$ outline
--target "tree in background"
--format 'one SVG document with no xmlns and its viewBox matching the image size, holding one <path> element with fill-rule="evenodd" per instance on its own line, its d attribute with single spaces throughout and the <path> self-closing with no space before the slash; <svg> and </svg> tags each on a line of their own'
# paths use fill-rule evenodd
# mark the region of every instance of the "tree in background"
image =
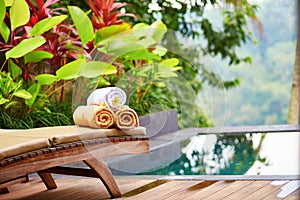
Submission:
<svg viewBox="0 0 300 200">
<path fill-rule="evenodd" d="M 252 36 L 248 23 L 250 18 L 259 30 L 263 29 L 255 14 L 258 7 L 250 4 L 247 0 L 215 0 L 183 1 L 178 0 L 168 1 L 162 1 L 144 0 L 140 1 L 130 0 L 125 0 L 121 2 L 127 2 L 129 5 L 124 12 L 131 12 L 137 14 L 137 19 L 133 19 L 133 23 L 139 21 L 150 23 L 158 19 L 162 20 L 172 30 L 165 39 L 164 44 L 169 51 L 168 56 L 183 55 L 187 57 L 182 58 L 180 65 L 184 67 L 180 72 L 186 79 L 192 87 L 196 95 L 201 91 L 204 83 L 220 89 L 226 89 L 239 85 L 239 79 L 235 78 L 225 81 L 217 74 L 208 67 L 204 60 L 205 57 L 211 58 L 220 57 L 231 66 L 237 65 L 242 62 L 247 63 L 251 63 L 251 57 L 244 57 L 238 54 L 237 48 L 242 47 L 247 41 L 251 41 L 255 42 Z M 219 29 L 212 20 L 207 17 L 206 13 L 210 7 L 216 7 L 221 8 L 220 18 L 223 22 Z M 191 38 L 195 41 L 200 41 L 199 43 L 184 45 L 185 38 Z M 188 127 L 195 123 L 186 124 Z M 204 116 L 200 114 L 201 118 Z"/>
<path fill-rule="evenodd" d="M 299 16 L 300 8 L 300 1 L 298 0 L 298 4 L 297 8 L 298 12 L 298 21 L 297 42 L 295 60 L 295 64 L 293 78 L 291 95 L 290 100 L 289 110 L 288 119 L 288 123 L 291 124 L 300 124 L 300 82 L 300 55 L 300 14 Z"/>
</svg>

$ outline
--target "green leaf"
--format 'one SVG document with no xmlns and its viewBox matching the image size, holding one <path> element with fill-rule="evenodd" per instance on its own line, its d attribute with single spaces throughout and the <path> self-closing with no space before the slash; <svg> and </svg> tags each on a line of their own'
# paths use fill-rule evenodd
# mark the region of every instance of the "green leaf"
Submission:
<svg viewBox="0 0 300 200">
<path fill-rule="evenodd" d="M 4 20 L 0 25 L 0 33 L 5 42 L 6 43 L 7 43 L 9 38 L 10 32 L 10 30 L 4 22 Z"/>
<path fill-rule="evenodd" d="M 86 13 L 79 8 L 75 6 L 68 6 L 68 9 L 72 19 L 80 37 L 81 41 L 83 44 L 83 45 L 94 39 L 95 35 L 94 36 L 94 31 L 93 26 L 89 18 Z"/>
<path fill-rule="evenodd" d="M 149 52 L 137 51 L 139 52 L 129 54 L 124 57 L 128 60 L 157 60 L 157 61 L 161 60 L 161 57 L 158 55 L 154 54 L 150 52 Z"/>
<path fill-rule="evenodd" d="M 13 4 L 13 0 L 4 0 L 6 7 L 8 7 L 12 5 Z"/>
<path fill-rule="evenodd" d="M 54 83 L 54 82 L 58 80 L 59 79 L 55 76 L 51 74 L 41 74 L 35 77 L 35 79 L 42 85 L 50 85 Z"/>
<path fill-rule="evenodd" d="M 143 39 L 142 39 L 136 42 L 136 43 L 141 45 L 146 48 L 148 48 L 154 45 L 155 43 L 156 45 L 156 41 L 154 39 L 150 38 L 145 38 Z"/>
<path fill-rule="evenodd" d="M 166 78 L 177 77 L 177 74 L 175 72 L 167 70 L 160 70 L 158 74 L 157 75 L 162 78 Z"/>
<path fill-rule="evenodd" d="M 82 59 L 78 59 L 78 60 L 73 61 L 63 66 L 59 69 L 56 72 L 56 73 L 58 80 L 68 80 L 79 77 L 79 72 L 82 66 L 85 62 L 86 61 Z"/>
<path fill-rule="evenodd" d="M 53 54 L 46 51 L 35 51 L 27 53 L 24 57 L 25 61 L 25 64 L 29 62 L 38 62 L 44 59 L 51 58 L 53 57 Z"/>
<path fill-rule="evenodd" d="M 25 0 L 14 0 L 12 5 L 10 9 L 10 17 L 11 27 L 11 31 L 13 31 L 17 28 L 24 25 L 29 21 L 30 17 L 30 13 L 28 5 Z"/>
<path fill-rule="evenodd" d="M 61 16 L 49 17 L 51 18 L 46 18 L 38 22 L 32 29 L 29 34 L 29 36 L 35 36 L 40 35 L 51 29 L 55 26 L 59 24 L 67 18 L 67 15 L 59 15 Z"/>
<path fill-rule="evenodd" d="M 126 23 L 122 23 L 124 24 L 116 25 L 115 25 L 104 27 L 98 30 L 96 33 L 94 44 L 95 46 L 104 40 L 105 40 L 113 36 L 125 31 L 130 30 L 130 25 Z"/>
<path fill-rule="evenodd" d="M 167 52 L 168 50 L 165 48 L 161 46 L 156 46 L 156 48 L 152 51 L 155 55 L 156 54 L 160 56 L 164 56 Z"/>
<path fill-rule="evenodd" d="M 15 100 L 11 101 L 7 104 L 6 105 L 4 108 L 4 109 L 8 109 L 10 107 L 15 106 L 19 104 L 19 102 Z"/>
<path fill-rule="evenodd" d="M 148 24 L 144 23 L 139 23 L 133 26 L 133 30 L 141 29 L 145 29 L 150 27 Z"/>
<path fill-rule="evenodd" d="M 6 53 L 6 59 L 13 58 L 18 58 L 23 56 L 39 47 L 45 43 L 47 41 L 43 38 L 39 38 L 41 37 L 37 38 L 31 38 L 22 40 L 19 44 L 7 52 Z"/>
<path fill-rule="evenodd" d="M 142 51 L 145 49 L 144 46 L 141 45 L 134 42 L 128 41 L 126 41 L 122 39 L 116 39 L 118 40 L 111 41 L 101 48 L 98 48 L 98 51 L 104 52 L 104 53 L 118 57 L 125 55 L 125 54 L 134 52 L 138 51 Z"/>
<path fill-rule="evenodd" d="M 2 23 L 5 17 L 6 9 L 5 1 L 4 0 L 0 0 L 0 25 Z"/>
<path fill-rule="evenodd" d="M 28 99 L 32 98 L 32 95 L 30 93 L 23 89 L 22 89 L 20 90 L 19 90 L 13 93 L 13 96 L 16 96 L 24 99 Z"/>
<path fill-rule="evenodd" d="M 84 65 L 83 66 L 80 72 L 80 75 L 88 78 L 92 78 L 97 77 L 102 75 L 113 74 L 117 72 L 117 71 L 116 67 L 108 63 L 97 61 L 93 61 L 89 62 Z"/>
<path fill-rule="evenodd" d="M 150 26 L 148 24 L 144 23 L 139 23 L 135 25 L 134 25 L 132 29 L 133 29 L 134 36 L 135 35 L 140 37 L 145 36 L 146 36 L 148 31 L 148 29 Z"/>
<path fill-rule="evenodd" d="M 159 65 L 162 66 L 173 67 L 178 65 L 179 64 L 179 60 L 176 58 L 169 58 L 171 59 L 166 59 L 160 62 Z"/>
<path fill-rule="evenodd" d="M 41 84 L 39 83 L 35 83 L 33 84 L 29 87 L 27 91 L 32 95 L 32 98 L 30 98 L 25 100 L 25 104 L 30 107 L 32 107 L 32 106 L 34 103 L 39 93 L 41 88 Z"/>
<path fill-rule="evenodd" d="M 154 22 L 154 23 L 150 25 L 149 29 L 148 36 L 153 38 L 154 40 L 158 42 L 162 40 L 164 36 L 164 35 L 167 31 L 167 26 L 161 21 L 158 21 Z"/>
<path fill-rule="evenodd" d="M 9 102 L 9 100 L 4 98 L 1 93 L 0 96 L 0 105 L 2 105 L 8 102 Z"/>
<path fill-rule="evenodd" d="M 14 62 L 10 61 L 9 64 L 9 71 L 13 79 L 17 78 L 20 74 L 21 76 L 22 71 L 20 67 L 15 64 Z"/>
</svg>

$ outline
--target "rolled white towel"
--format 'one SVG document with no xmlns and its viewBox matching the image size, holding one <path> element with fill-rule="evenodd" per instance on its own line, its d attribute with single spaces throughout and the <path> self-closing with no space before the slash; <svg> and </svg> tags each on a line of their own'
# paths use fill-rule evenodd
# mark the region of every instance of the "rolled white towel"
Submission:
<svg viewBox="0 0 300 200">
<path fill-rule="evenodd" d="M 117 87 L 105 87 L 107 88 L 103 88 L 97 89 L 90 94 L 87 100 L 87 105 L 93 105 L 106 106 L 115 111 L 119 109 L 119 107 L 124 105 L 126 102 L 126 93 L 121 89 Z"/>
</svg>

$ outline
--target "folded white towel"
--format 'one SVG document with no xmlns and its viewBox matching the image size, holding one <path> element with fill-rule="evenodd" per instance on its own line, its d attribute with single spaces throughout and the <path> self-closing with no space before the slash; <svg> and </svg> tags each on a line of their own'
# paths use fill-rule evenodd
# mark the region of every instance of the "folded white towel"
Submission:
<svg viewBox="0 0 300 200">
<path fill-rule="evenodd" d="M 87 105 L 93 105 L 106 106 L 115 111 L 119 109 L 119 107 L 124 105 L 126 101 L 126 93 L 121 89 L 117 87 L 108 87 L 104 88 L 101 88 L 94 91 L 90 94 L 87 100 Z"/>
</svg>

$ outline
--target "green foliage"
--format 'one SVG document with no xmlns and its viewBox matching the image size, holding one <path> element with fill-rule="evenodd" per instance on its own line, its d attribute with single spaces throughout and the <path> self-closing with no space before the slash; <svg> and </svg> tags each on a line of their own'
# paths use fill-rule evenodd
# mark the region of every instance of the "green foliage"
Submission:
<svg viewBox="0 0 300 200">
<path fill-rule="evenodd" d="M 76 28 L 79 34 L 81 41 L 83 45 L 94 39 L 95 35 L 94 34 L 94 29 L 90 20 L 86 14 L 79 8 L 75 6 L 68 6 L 68 9 L 73 21 Z"/>
<path fill-rule="evenodd" d="M 20 0 L 16 1 L 13 1 L 13 2 L 10 9 L 10 15 L 11 31 L 13 31 L 17 28 L 24 25 L 28 22 L 30 18 L 30 14 L 28 5 L 25 0 Z"/>
<path fill-rule="evenodd" d="M 46 51 L 42 51 L 36 50 L 37 51 L 33 51 L 28 53 L 24 55 L 25 65 L 26 63 L 35 62 L 39 62 L 43 60 L 44 59 L 53 58 L 53 54 Z"/>
<path fill-rule="evenodd" d="M 10 50 L 5 53 L 6 59 L 13 58 L 18 58 L 22 57 L 28 53 L 29 53 L 36 49 L 45 43 L 47 41 L 43 38 L 28 38 L 30 39 L 25 39 L 20 42 L 20 43 Z"/>
<path fill-rule="evenodd" d="M 122 32 L 127 31 L 131 29 L 130 25 L 126 23 L 124 23 L 120 25 L 113 25 L 106 27 L 104 27 L 100 29 L 96 32 L 96 37 L 94 43 L 95 47 L 96 46 L 101 42 L 109 38 Z"/>
<path fill-rule="evenodd" d="M 124 0 L 132 6 L 127 8 L 127 12 L 134 12 L 138 17 L 137 19 L 146 23 L 151 23 L 158 19 L 164 22 L 174 32 L 170 31 L 164 40 L 164 45 L 169 51 L 166 57 L 177 57 L 180 59 L 181 73 L 193 88 L 195 94 L 198 94 L 203 88 L 203 83 L 221 89 L 227 89 L 237 86 L 240 82 L 239 78 L 234 78 L 230 80 L 224 80 L 220 75 L 209 69 L 209 63 L 205 62 L 203 57 L 208 57 L 213 59 L 220 56 L 223 60 L 231 65 L 236 65 L 242 62 L 250 63 L 252 58 L 239 56 L 237 47 L 240 47 L 248 41 L 252 39 L 250 30 L 248 24 L 249 18 L 254 19 L 257 11 L 257 6 L 249 4 L 247 0 L 237 1 L 225 1 L 229 4 L 218 12 L 222 13 L 222 22 L 220 27 L 216 27 L 216 22 L 206 16 L 206 12 L 210 9 L 206 9 L 207 4 L 216 7 L 220 5 L 218 1 L 208 1 L 204 0 L 195 2 L 189 1 L 181 2 L 176 0 L 176 4 L 164 1 L 154 1 L 148 0 L 141 2 L 133 0 Z M 185 44 L 186 38 L 191 37 L 196 41 L 204 41 L 200 43 Z M 150 5 L 158 8 L 152 10 Z M 136 19 L 130 19 L 135 22 Z"/>
<path fill-rule="evenodd" d="M 12 107 L 20 107 L 22 103 L 22 100 L 29 99 L 32 97 L 30 93 L 23 89 L 22 88 L 23 81 L 21 80 L 15 83 L 9 73 L 1 72 L 0 75 L 0 103 L 1 109 L 6 110 Z"/>
<path fill-rule="evenodd" d="M 296 24 L 295 2 L 289 4 L 279 3 L 275 6 L 272 2 L 266 1 L 259 4 L 260 8 L 259 17 L 264 27 L 263 37 L 259 37 L 259 33 L 255 33 L 255 37 L 257 37 L 259 45 L 254 45 L 250 43 L 246 44 L 244 48 L 239 50 L 241 54 L 251 55 L 253 60 L 251 65 L 242 65 L 236 68 L 232 68 L 228 69 L 224 67 L 224 63 L 220 60 L 215 60 L 217 66 L 220 66 L 220 73 L 226 78 L 234 76 L 240 77 L 240 86 L 237 88 L 233 88 L 225 93 L 213 91 L 214 102 L 214 109 L 219 114 L 214 117 L 215 124 L 224 124 L 224 113 L 226 112 L 225 126 L 248 125 L 273 124 L 283 124 L 287 123 L 287 114 L 290 96 L 290 90 L 292 83 L 292 76 L 295 60 L 296 38 Z M 224 94 L 228 98 L 224 103 Z M 213 12 L 210 17 L 215 17 Z M 292 23 L 285 23 L 288 21 Z"/>
<path fill-rule="evenodd" d="M 16 72 L 13 77 L 17 80 L 23 78 L 25 83 L 22 87 L 30 93 L 32 97 L 25 100 L 26 111 L 27 115 L 46 108 L 49 104 L 48 100 L 56 99 L 55 93 L 63 103 L 65 86 L 81 76 L 89 78 L 100 76 L 97 82 L 97 86 L 117 85 L 126 88 L 127 92 L 132 95 L 131 106 L 138 109 L 141 114 L 146 114 L 155 103 L 151 98 L 162 97 L 157 91 L 165 92 L 166 98 L 170 100 L 170 104 L 166 102 L 162 104 L 165 108 L 187 106 L 186 100 L 178 100 L 179 93 L 172 97 L 173 91 L 169 91 L 168 79 L 178 79 L 178 70 L 184 75 L 186 82 L 192 86 L 191 92 L 196 96 L 202 87 L 202 83 L 208 80 L 215 80 L 208 83 L 231 88 L 239 83 L 237 79 L 228 82 L 220 81 L 218 77 L 212 78 L 214 74 L 206 71 L 204 67 L 200 64 L 195 67 L 189 64 L 183 59 L 177 59 L 175 54 L 167 53 L 168 45 L 173 39 L 164 39 L 167 32 L 167 25 L 174 30 L 180 30 L 188 36 L 196 37 L 198 34 L 194 26 L 186 27 L 185 14 L 191 11 L 202 17 L 201 22 L 195 21 L 197 25 L 203 25 L 203 34 L 208 42 L 207 47 L 202 49 L 204 54 L 219 55 L 230 59 L 232 63 L 238 63 L 241 59 L 236 56 L 234 48 L 246 41 L 248 35 L 244 31 L 246 23 L 245 16 L 253 15 L 255 10 L 248 4 L 242 4 L 245 6 L 225 13 L 223 30 L 214 30 L 213 26 L 203 16 L 203 8 L 199 11 L 193 6 L 180 2 L 182 9 L 174 9 L 170 3 L 158 3 L 168 11 L 162 17 L 162 21 L 154 19 L 151 13 L 145 12 L 144 7 L 133 1 L 128 10 L 141 7 L 134 11 L 144 16 L 139 19 L 145 19 L 147 23 L 139 23 L 132 27 L 118 18 L 128 16 L 135 20 L 129 12 L 121 13 L 120 9 L 127 4 L 119 4 L 112 1 L 108 4 L 104 1 L 87 1 L 91 10 L 87 12 L 76 6 L 68 6 L 68 11 L 72 20 L 72 26 L 62 24 L 71 22 L 65 20 L 67 15 L 52 16 L 53 12 L 48 7 L 55 2 L 46 4 L 42 1 L 37 1 L 33 4 L 26 5 L 20 13 L 14 13 L 27 1 L 22 0 L 5 9 L 1 8 L 1 13 L 9 9 L 11 24 L 11 32 L 6 31 L 10 24 L 2 22 L 0 33 L 4 41 L 2 51 L 6 51 L 6 58 L 10 66 L 17 65 L 21 71 L 22 77 L 18 74 L 18 70 L 8 69 Z M 198 74 L 202 74 L 205 80 L 198 80 Z M 190 52 L 196 52 L 200 49 L 188 48 Z M 197 107 L 196 115 L 201 115 L 202 111 Z M 29 33 L 24 25 L 33 27 Z M 182 83 L 176 82 L 175 86 L 182 87 Z M 36 16 L 49 16 L 38 18 L 33 18 Z M 44 6 L 48 9 L 38 10 Z M 18 34 L 24 34 L 21 39 Z M 188 98 L 188 93 L 183 96 Z M 216 1 L 210 1 L 214 5 Z M 97 59 L 91 62 L 91 58 Z M 179 37 L 174 34 L 174 38 Z M 216 47 L 216 42 L 220 47 Z"/>
<path fill-rule="evenodd" d="M 34 26 L 30 32 L 29 31 L 29 36 L 36 36 L 41 35 L 46 32 L 48 31 L 65 20 L 68 17 L 65 15 L 61 15 L 59 16 L 51 17 L 44 19 L 40 21 L 35 25 Z"/>
</svg>

